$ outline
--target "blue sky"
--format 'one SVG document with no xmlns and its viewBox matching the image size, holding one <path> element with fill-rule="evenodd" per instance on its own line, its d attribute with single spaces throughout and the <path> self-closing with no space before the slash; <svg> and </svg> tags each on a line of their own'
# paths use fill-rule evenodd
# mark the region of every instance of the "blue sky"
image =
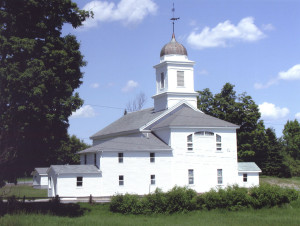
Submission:
<svg viewBox="0 0 300 226">
<path fill-rule="evenodd" d="M 300 0 L 202 0 L 198 1 L 192 0 L 121 0 L 91 1 L 75 0 L 81 9 L 91 9 L 95 14 L 94 19 L 88 20 L 82 28 L 74 30 L 67 24 L 63 30 L 64 35 L 70 33 L 76 35 L 81 44 L 81 51 L 87 62 L 87 66 L 81 69 L 84 73 L 83 83 L 77 91 L 84 101 L 84 105 L 70 117 L 70 124 L 69 133 L 75 135 L 86 142 L 91 143 L 89 137 L 115 120 L 122 116 L 128 102 L 132 100 L 141 92 L 145 93 L 147 99 L 145 108 L 154 106 L 151 96 L 155 94 L 155 72 L 153 66 L 159 63 L 159 54 L 163 45 L 170 41 L 172 33 L 172 25 L 170 19 L 172 15 L 172 4 L 175 3 L 175 16 L 180 17 L 175 26 L 176 39 L 186 47 L 189 59 L 195 61 L 195 91 L 208 88 L 214 93 L 218 93 L 226 82 L 233 83 L 238 94 L 245 92 L 259 105 L 266 127 L 273 127 L 278 136 L 282 136 L 282 129 L 287 120 L 300 119 Z"/>
</svg>

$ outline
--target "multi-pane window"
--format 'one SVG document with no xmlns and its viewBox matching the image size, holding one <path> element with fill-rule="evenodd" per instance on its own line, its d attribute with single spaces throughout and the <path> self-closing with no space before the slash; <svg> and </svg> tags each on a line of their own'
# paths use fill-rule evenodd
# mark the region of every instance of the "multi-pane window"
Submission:
<svg viewBox="0 0 300 226">
<path fill-rule="evenodd" d="M 188 151 L 192 151 L 193 149 L 193 135 L 191 134 L 187 136 L 187 149 Z"/>
<path fill-rule="evenodd" d="M 223 184 L 223 178 L 222 173 L 222 169 L 217 169 L 217 180 L 218 184 Z"/>
<path fill-rule="evenodd" d="M 97 163 L 96 165 L 97 161 L 97 157 L 96 159 L 97 156 L 95 152 L 94 157 L 94 164 L 96 167 Z"/>
<path fill-rule="evenodd" d="M 177 86 L 182 87 L 184 86 L 184 71 L 177 71 Z"/>
<path fill-rule="evenodd" d="M 195 134 L 201 136 L 214 136 L 214 133 L 213 132 L 205 131 L 198 131 L 200 132 L 196 132 Z"/>
<path fill-rule="evenodd" d="M 82 187 L 83 183 L 83 177 L 77 177 L 77 187 Z"/>
<path fill-rule="evenodd" d="M 221 140 L 221 136 L 217 134 L 216 137 L 216 150 L 218 151 L 222 151 L 222 145 Z"/>
<path fill-rule="evenodd" d="M 155 162 L 155 153 L 150 153 L 150 162 L 153 163 Z"/>
<path fill-rule="evenodd" d="M 163 71 L 161 74 L 160 87 L 162 89 L 164 89 L 165 85 L 165 79 Z"/>
<path fill-rule="evenodd" d="M 194 184 L 194 170 L 193 169 L 189 169 L 188 172 L 188 183 L 190 184 Z"/>
<path fill-rule="evenodd" d="M 123 186 L 124 184 L 124 176 L 123 175 L 119 175 L 119 186 Z"/>
<path fill-rule="evenodd" d="M 155 175 L 151 175 L 150 177 L 151 183 L 151 185 L 155 185 Z"/>
<path fill-rule="evenodd" d="M 86 166 L 87 162 L 87 155 L 85 153 L 84 158 L 84 163 Z"/>
<path fill-rule="evenodd" d="M 123 153 L 118 153 L 118 161 L 119 163 L 123 163 Z"/>
<path fill-rule="evenodd" d="M 243 182 L 247 182 L 247 174 L 245 172 L 243 175 Z"/>
</svg>

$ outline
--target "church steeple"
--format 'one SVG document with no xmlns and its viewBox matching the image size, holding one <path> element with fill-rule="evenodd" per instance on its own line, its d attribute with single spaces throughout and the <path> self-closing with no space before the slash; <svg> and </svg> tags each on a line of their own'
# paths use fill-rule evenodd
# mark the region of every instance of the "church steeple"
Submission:
<svg viewBox="0 0 300 226">
<path fill-rule="evenodd" d="M 174 20 L 180 19 L 174 17 L 170 19 L 173 21 L 173 29 L 172 38 L 170 42 L 163 46 L 160 53 L 160 64 L 153 66 L 156 70 L 156 94 L 152 97 L 154 100 L 154 105 L 155 111 L 159 111 L 167 109 L 175 105 L 179 102 L 184 100 L 194 107 L 197 107 L 197 94 L 194 90 L 194 71 L 193 66 L 195 62 L 188 60 L 186 48 L 181 44 L 176 41 L 174 31 Z"/>
</svg>

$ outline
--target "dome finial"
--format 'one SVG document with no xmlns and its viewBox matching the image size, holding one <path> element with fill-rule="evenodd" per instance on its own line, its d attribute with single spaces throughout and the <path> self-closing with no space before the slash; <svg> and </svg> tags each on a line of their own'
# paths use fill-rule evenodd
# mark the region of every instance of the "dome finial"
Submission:
<svg viewBox="0 0 300 226">
<path fill-rule="evenodd" d="M 179 16 L 178 18 L 174 17 L 175 8 L 174 7 L 174 2 L 173 4 L 173 9 L 172 7 L 173 17 L 169 20 L 172 20 L 173 28 L 172 40 L 174 38 L 175 39 L 174 22 L 175 21 L 179 19 L 181 18 Z"/>
</svg>

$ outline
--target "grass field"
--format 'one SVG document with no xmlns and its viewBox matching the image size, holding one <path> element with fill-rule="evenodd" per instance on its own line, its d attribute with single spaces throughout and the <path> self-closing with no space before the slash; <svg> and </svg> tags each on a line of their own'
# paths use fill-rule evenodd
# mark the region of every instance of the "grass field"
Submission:
<svg viewBox="0 0 300 226">
<path fill-rule="evenodd" d="M 6 185 L 5 187 L 1 188 L 0 189 L 0 196 L 5 197 L 11 196 L 22 197 L 25 195 L 25 197 L 47 197 L 47 190 L 45 189 L 33 189 L 31 185 L 27 185 L 21 184 L 23 185 Z"/>
<path fill-rule="evenodd" d="M 88 204 L 81 204 L 82 207 L 88 209 L 83 216 L 75 218 L 64 217 L 60 217 L 48 215 L 30 214 L 6 215 L 0 219 L 0 225 L 22 225 L 26 226 L 37 225 L 49 226 L 58 225 L 62 226 L 67 225 L 73 226 L 80 225 L 141 225 L 145 226 L 152 225 L 200 225 L 204 225 L 208 226 L 213 225 L 229 225 L 233 226 L 238 225 L 248 226 L 253 225 L 275 226 L 280 225 L 287 225 L 291 226 L 296 225 L 300 225 L 300 202 L 299 200 L 289 205 L 267 209 L 256 210 L 250 209 L 232 212 L 223 210 L 203 211 L 196 211 L 184 214 L 163 215 L 141 216 L 115 214 L 110 212 L 107 204 L 103 205 L 100 204 L 91 206 Z"/>
<path fill-rule="evenodd" d="M 266 176 L 260 176 L 260 183 L 265 183 L 274 184 L 287 187 L 295 188 L 299 190 L 300 190 L 300 177 L 286 178 L 281 178 Z"/>
</svg>

